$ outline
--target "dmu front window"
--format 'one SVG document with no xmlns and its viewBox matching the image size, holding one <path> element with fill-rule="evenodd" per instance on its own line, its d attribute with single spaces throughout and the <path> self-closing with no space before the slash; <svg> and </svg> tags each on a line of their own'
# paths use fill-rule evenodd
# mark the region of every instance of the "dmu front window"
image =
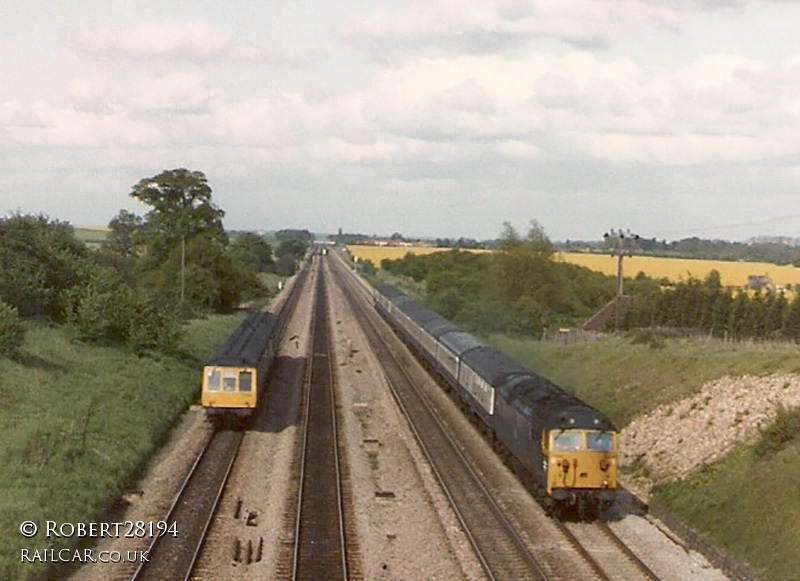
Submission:
<svg viewBox="0 0 800 581">
<path fill-rule="evenodd" d="M 223 371 L 223 392 L 232 392 L 236 391 L 236 370 L 227 370 L 227 369 Z"/>
<path fill-rule="evenodd" d="M 240 371 L 239 376 L 239 392 L 251 392 L 252 388 L 252 377 L 253 375 L 251 371 Z"/>
<path fill-rule="evenodd" d="M 219 369 L 213 368 L 207 368 L 207 372 L 206 389 L 211 392 L 216 392 L 220 390 L 221 378 L 221 374 Z"/>
</svg>

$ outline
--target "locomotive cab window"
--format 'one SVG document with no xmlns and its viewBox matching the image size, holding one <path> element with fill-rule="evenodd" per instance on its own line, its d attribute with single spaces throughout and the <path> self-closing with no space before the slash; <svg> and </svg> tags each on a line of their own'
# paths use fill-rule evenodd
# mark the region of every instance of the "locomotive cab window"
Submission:
<svg viewBox="0 0 800 581">
<path fill-rule="evenodd" d="M 613 451 L 613 439 L 611 434 L 606 432 L 602 432 L 586 431 L 586 437 L 587 449 L 592 451 L 609 452 Z"/>
<path fill-rule="evenodd" d="M 220 382 L 221 378 L 220 369 L 210 368 L 207 371 L 207 382 L 206 380 L 207 391 L 215 392 L 220 390 Z"/>
<path fill-rule="evenodd" d="M 583 449 L 583 436 L 581 431 L 577 430 L 565 430 L 563 431 L 557 431 L 553 433 L 552 444 L 552 450 L 558 452 L 577 451 Z"/>
<path fill-rule="evenodd" d="M 248 371 L 241 371 L 239 374 L 239 392 L 251 392 L 252 388 L 252 372 Z"/>
</svg>

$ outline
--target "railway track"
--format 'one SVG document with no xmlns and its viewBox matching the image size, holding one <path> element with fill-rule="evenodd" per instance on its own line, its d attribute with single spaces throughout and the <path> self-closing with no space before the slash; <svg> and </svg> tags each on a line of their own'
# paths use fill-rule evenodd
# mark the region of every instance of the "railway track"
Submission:
<svg viewBox="0 0 800 581">
<path fill-rule="evenodd" d="M 296 501 L 289 508 L 289 515 L 293 517 L 291 525 L 291 555 L 286 550 L 277 566 L 278 575 L 296 580 L 326 579 L 334 581 L 360 578 L 360 562 L 351 514 L 351 497 L 345 452 L 339 443 L 333 362 L 334 358 L 331 343 L 324 270 L 320 265 L 317 275 L 312 321 L 311 353 L 307 364 L 305 406 L 299 458 L 297 464 L 298 476 Z"/>
<path fill-rule="evenodd" d="M 566 523 L 546 517 L 542 515 L 528 515 L 524 518 L 517 514 L 501 516 L 499 520 L 513 521 L 514 526 L 507 524 L 492 525 L 493 530 L 507 529 L 506 535 L 520 539 L 513 542 L 525 545 L 523 538 L 529 542 L 522 551 L 530 555 L 515 557 L 521 562 L 530 559 L 538 561 L 537 565 L 529 565 L 530 571 L 524 572 L 518 563 L 507 569 L 511 561 L 500 564 L 495 570 L 486 557 L 479 557 L 490 578 L 598 579 L 602 580 L 631 579 L 655 580 L 660 578 L 620 540 L 606 523 Z M 398 365 L 391 349 L 386 347 L 375 327 L 369 320 L 377 317 L 370 307 L 365 307 L 348 291 L 347 297 L 379 359 L 387 366 L 386 373 L 391 378 L 397 376 L 390 368 Z M 505 500 L 502 485 L 495 480 L 491 470 L 478 462 L 473 470 L 474 459 L 463 458 L 461 471 L 474 473 L 473 479 L 488 481 L 475 485 L 488 490 L 483 494 Z M 353 286 L 362 299 L 371 302 L 368 289 L 353 278 Z M 423 447 L 430 446 L 432 433 L 415 434 Z M 473 542 L 476 552 L 486 555 L 488 551 L 477 545 L 477 538 Z M 461 455 L 461 444 L 453 442 L 456 451 L 450 455 Z M 480 543 L 490 548 L 497 541 L 485 540 Z M 564 562 L 564 553 L 573 553 L 569 563 Z M 442 413 L 432 409 L 428 413 L 438 418 Z M 478 518 L 478 526 L 493 521 Z M 402 408 L 402 395 L 394 394 Z M 489 549 L 487 554 L 494 556 L 498 549 Z M 409 416 L 419 413 L 408 407 Z M 470 527 L 464 517 L 460 516 L 465 527 Z M 423 390 L 419 390 L 419 398 L 424 400 Z M 494 509 L 501 513 L 508 507 Z M 521 530 L 522 534 L 513 531 L 515 527 Z M 415 420 L 409 418 L 409 422 L 413 427 Z M 485 531 L 481 529 L 477 535 L 484 535 Z M 447 492 L 449 485 L 442 483 Z M 450 502 L 459 502 L 455 497 Z M 402 383 L 402 379 L 391 383 Z M 402 375 L 408 375 L 403 368 Z"/>
<path fill-rule="evenodd" d="M 222 430 L 214 433 L 199 455 L 164 520 L 171 524 L 176 522 L 178 529 L 177 534 L 167 534 L 155 537 L 147 551 L 148 560 L 140 564 L 130 579 L 137 581 L 176 579 L 189 579 L 210 523 L 233 465 L 243 437 L 242 431 Z"/>
<path fill-rule="evenodd" d="M 460 522 L 486 575 L 491 579 L 550 579 L 528 547 L 526 543 L 509 521 L 448 431 L 406 370 L 372 324 L 363 304 L 355 298 L 352 290 L 337 268 L 337 279 L 351 308 L 362 326 L 369 342 L 384 367 L 391 390 Z"/>
<path fill-rule="evenodd" d="M 614 532 L 606 522 L 580 523 L 568 523 L 556 521 L 562 531 L 571 543 L 592 566 L 600 579 L 627 581 L 639 580 L 656 581 L 660 579 Z"/>
</svg>

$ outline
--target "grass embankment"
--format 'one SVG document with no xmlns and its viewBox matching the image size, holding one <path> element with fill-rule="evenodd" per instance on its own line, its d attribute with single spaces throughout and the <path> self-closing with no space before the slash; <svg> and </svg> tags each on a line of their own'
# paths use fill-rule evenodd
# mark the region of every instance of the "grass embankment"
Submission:
<svg viewBox="0 0 800 581">
<path fill-rule="evenodd" d="M 800 350 L 791 344 L 739 344 L 710 341 L 656 338 L 642 343 L 628 338 L 602 338 L 596 341 L 570 346 L 563 346 L 527 339 L 493 336 L 488 341 L 528 367 L 574 393 L 584 401 L 604 411 L 621 429 L 634 418 L 650 411 L 662 404 L 677 401 L 699 392 L 704 383 L 726 376 L 754 375 L 759 376 L 775 373 L 800 373 Z"/>
<path fill-rule="evenodd" d="M 23 538 L 18 527 L 25 521 L 33 521 L 42 528 L 47 520 L 60 523 L 101 522 L 123 490 L 134 482 L 139 469 L 162 441 L 177 417 L 196 399 L 199 383 L 199 366 L 242 320 L 242 315 L 208 317 L 188 324 L 182 357 L 140 357 L 123 349 L 70 343 L 62 329 L 38 325 L 30 326 L 20 360 L 0 359 L 0 402 L 0 431 L 4 440 L 0 458 L 0 579 L 29 579 L 41 577 L 48 567 L 43 563 L 21 563 L 21 549 L 30 551 L 74 547 L 73 539 Z"/>
<path fill-rule="evenodd" d="M 575 393 L 585 401 L 605 412 L 622 428 L 633 419 L 664 403 L 674 402 L 699 392 L 704 383 L 724 376 L 765 375 L 776 373 L 800 373 L 800 359 L 797 346 L 731 344 L 673 339 L 657 340 L 649 344 L 637 344 L 628 339 L 605 338 L 595 342 L 565 347 L 528 340 L 493 337 L 489 341 L 526 365 Z M 661 503 L 750 566 L 765 580 L 800 579 L 800 487 L 800 438 L 796 419 L 784 432 L 790 431 L 794 438 L 765 452 L 764 442 L 744 444 L 719 462 L 703 467 L 684 480 L 658 485 L 652 492 L 654 500 Z"/>
<path fill-rule="evenodd" d="M 800 443 L 796 440 L 776 454 L 765 457 L 757 455 L 752 446 L 744 446 L 721 461 L 697 471 L 685 480 L 658 486 L 653 490 L 653 498 L 745 562 L 764 580 L 783 581 L 800 578 L 800 466 Z"/>
</svg>

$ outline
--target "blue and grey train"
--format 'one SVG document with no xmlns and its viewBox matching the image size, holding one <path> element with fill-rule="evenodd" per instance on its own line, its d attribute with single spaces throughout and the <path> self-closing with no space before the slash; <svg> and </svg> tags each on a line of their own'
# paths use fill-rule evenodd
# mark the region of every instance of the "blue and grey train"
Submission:
<svg viewBox="0 0 800 581">
<path fill-rule="evenodd" d="M 614 503 L 617 484 L 618 435 L 616 428 L 606 416 L 548 380 L 532 372 L 470 334 L 461 331 L 451 322 L 413 300 L 392 286 L 380 283 L 372 290 L 377 310 L 412 349 L 417 352 L 427 366 L 443 379 L 486 426 L 500 443 L 524 466 L 543 491 L 545 508 L 558 512 L 573 506 L 583 514 L 595 514 Z"/>
</svg>

